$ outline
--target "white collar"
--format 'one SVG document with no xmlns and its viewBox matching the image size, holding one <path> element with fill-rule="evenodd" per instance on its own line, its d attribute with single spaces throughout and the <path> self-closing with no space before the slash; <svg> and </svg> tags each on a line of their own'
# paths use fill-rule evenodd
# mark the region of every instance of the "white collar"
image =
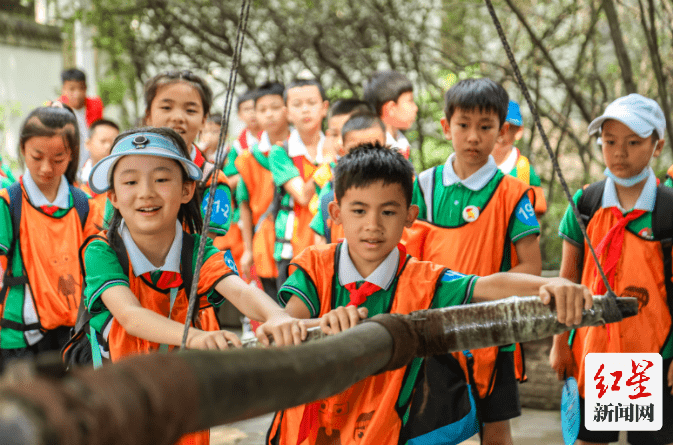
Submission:
<svg viewBox="0 0 673 445">
<path fill-rule="evenodd" d="M 250 130 L 246 128 L 245 130 L 246 132 L 246 139 L 248 146 L 248 147 L 252 147 L 254 144 L 258 143 L 258 141 L 256 137 Z"/>
<path fill-rule="evenodd" d="M 153 265 L 139 249 L 133 240 L 129 230 L 122 219 L 119 229 L 120 234 L 127 251 L 133 270 L 135 277 L 139 276 L 145 273 L 157 270 L 181 273 L 180 268 L 183 232 L 181 224 L 176 219 L 176 227 L 175 225 L 176 234 L 165 260 L 164 265 L 158 268 Z"/>
<path fill-rule="evenodd" d="M 257 145 L 258 150 L 262 153 L 267 153 L 269 152 L 271 148 L 271 144 L 269 136 L 267 131 L 264 131 L 261 136 L 259 141 Z"/>
<path fill-rule="evenodd" d="M 348 284 L 360 281 L 366 281 L 376 285 L 387 291 L 394 280 L 398 269 L 400 256 L 399 250 L 396 246 L 386 258 L 368 277 L 364 278 L 357 270 L 351 259 L 349 254 L 347 241 L 344 239 L 341 248 L 338 273 L 340 285 L 344 286 Z"/>
<path fill-rule="evenodd" d="M 459 182 L 463 184 L 467 188 L 473 191 L 478 191 L 484 188 L 490 180 L 494 177 L 498 170 L 498 168 L 492 155 L 489 155 L 487 163 L 469 177 L 463 180 L 458 177 L 453 168 L 453 161 L 456 155 L 452 153 L 447 160 L 443 172 L 443 185 L 448 187 Z"/>
<path fill-rule="evenodd" d="M 80 183 L 88 184 L 89 180 L 90 173 L 92 169 L 93 165 L 92 159 L 90 158 L 86 160 L 84 164 L 80 170 L 78 179 Z"/>
<path fill-rule="evenodd" d="M 646 182 L 640 194 L 633 209 L 643 210 L 651 213 L 654 209 L 657 185 L 656 182 L 656 177 L 651 167 Z M 622 207 L 619 201 L 614 181 L 610 178 L 606 178 L 605 186 L 601 204 L 602 208 L 617 207 L 620 211 L 624 212 L 627 210 Z"/>
<path fill-rule="evenodd" d="M 514 169 L 519 158 L 520 154 L 519 150 L 516 147 L 512 146 L 509 154 L 506 158 L 498 167 L 503 173 L 508 174 Z"/>
<path fill-rule="evenodd" d="M 390 132 L 386 132 L 386 145 L 392 148 L 403 148 L 410 147 L 410 144 L 404 135 L 399 131 L 397 131 L 397 137 L 393 136 Z"/>
<path fill-rule="evenodd" d="M 70 202 L 69 197 L 70 193 L 67 180 L 64 174 L 62 175 L 54 202 L 49 202 L 32 178 L 29 170 L 26 170 L 23 176 L 23 184 L 29 199 L 33 206 L 37 207 L 46 206 L 55 206 L 61 209 L 70 209 Z"/>
<path fill-rule="evenodd" d="M 291 158 L 304 155 L 309 161 L 319 164 L 323 163 L 323 146 L 325 137 L 322 131 L 320 133 L 320 139 L 317 146 L 316 155 L 316 159 L 312 159 L 307 150 L 306 147 L 301 138 L 298 131 L 293 129 L 288 140 L 288 156 Z"/>
</svg>

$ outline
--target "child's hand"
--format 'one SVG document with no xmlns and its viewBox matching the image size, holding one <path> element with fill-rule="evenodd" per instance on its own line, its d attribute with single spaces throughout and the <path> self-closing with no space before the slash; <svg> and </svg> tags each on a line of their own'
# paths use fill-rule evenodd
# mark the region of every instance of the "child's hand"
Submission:
<svg viewBox="0 0 673 445">
<path fill-rule="evenodd" d="M 554 278 L 539 288 L 539 294 L 540 298 L 544 304 L 550 304 L 552 296 L 554 298 L 558 321 L 569 326 L 576 325 L 581 322 L 583 309 L 591 309 L 593 302 L 593 298 L 591 292 L 586 286 L 574 283 L 563 278 Z"/>
<path fill-rule="evenodd" d="M 360 308 L 357 308 L 353 306 L 348 306 L 346 307 L 339 307 L 330 311 L 320 319 L 320 326 L 323 332 L 329 335 L 338 333 L 359 324 L 361 320 L 366 319 L 368 315 L 368 309 L 364 307 Z"/>
<path fill-rule="evenodd" d="M 223 330 L 217 331 L 204 331 L 196 329 L 190 329 L 186 345 L 188 349 L 213 350 L 223 350 L 229 348 L 228 341 L 231 341 L 235 347 L 240 347 L 241 343 L 237 335 L 231 332 Z"/>
<path fill-rule="evenodd" d="M 550 353 L 549 359 L 551 367 L 555 370 L 558 380 L 564 381 L 566 377 L 571 375 L 574 364 L 574 359 L 569 345 L 565 336 L 554 337 L 553 344 Z"/>
<path fill-rule="evenodd" d="M 263 324 L 258 327 L 256 331 L 256 335 L 259 342 L 266 346 L 269 346 L 269 335 L 273 336 L 273 338 L 277 346 L 296 345 L 300 344 L 307 338 L 307 328 L 304 320 L 294 318 L 283 311 L 271 317 Z"/>
</svg>

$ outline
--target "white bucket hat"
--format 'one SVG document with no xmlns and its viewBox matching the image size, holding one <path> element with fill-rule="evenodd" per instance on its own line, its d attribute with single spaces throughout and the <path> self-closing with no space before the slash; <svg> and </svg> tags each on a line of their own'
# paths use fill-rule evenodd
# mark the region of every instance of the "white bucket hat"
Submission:
<svg viewBox="0 0 673 445">
<path fill-rule="evenodd" d="M 665 137 L 666 121 L 662 110 L 657 102 L 653 100 L 637 94 L 630 94 L 630 95 L 618 98 L 607 106 L 603 115 L 593 120 L 588 127 L 589 135 L 599 133 L 604 122 L 611 119 L 617 120 L 625 125 L 642 138 L 648 137 L 652 134 L 653 130 L 657 131 L 658 138 L 661 139 Z"/>
</svg>

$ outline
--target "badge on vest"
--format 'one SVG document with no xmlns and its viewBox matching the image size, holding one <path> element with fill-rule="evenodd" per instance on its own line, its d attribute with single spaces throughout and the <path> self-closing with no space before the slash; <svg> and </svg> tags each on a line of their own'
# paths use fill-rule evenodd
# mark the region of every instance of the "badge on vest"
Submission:
<svg viewBox="0 0 673 445">
<path fill-rule="evenodd" d="M 213 206 L 211 214 L 211 222 L 218 225 L 223 225 L 229 222 L 231 206 L 229 196 L 225 190 L 221 189 L 216 189 L 215 194 L 215 198 L 213 201 Z M 205 214 L 207 206 L 208 199 L 210 192 L 208 189 L 205 193 L 202 203 L 202 213 Z"/>
<path fill-rule="evenodd" d="M 479 208 L 473 205 L 469 205 L 463 209 L 462 215 L 463 219 L 467 222 L 473 222 L 475 221 L 479 218 L 480 212 Z"/>
<path fill-rule="evenodd" d="M 230 250 L 226 250 L 224 253 L 224 259 L 225 263 L 235 274 L 239 275 L 239 272 Z"/>
</svg>

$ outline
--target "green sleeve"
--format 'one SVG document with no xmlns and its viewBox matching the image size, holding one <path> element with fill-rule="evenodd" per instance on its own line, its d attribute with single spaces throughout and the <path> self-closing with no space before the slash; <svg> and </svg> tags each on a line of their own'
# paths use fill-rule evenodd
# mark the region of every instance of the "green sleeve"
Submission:
<svg viewBox="0 0 673 445">
<path fill-rule="evenodd" d="M 279 187 L 294 178 L 300 176 L 299 171 L 294 164 L 282 146 L 273 146 L 268 154 L 270 168 L 274 183 Z"/>
<path fill-rule="evenodd" d="M 412 198 L 412 204 L 419 206 L 419 210 L 418 219 L 427 219 L 427 210 L 424 198 L 419 185 L 418 178 L 416 178 L 414 182 Z"/>
<path fill-rule="evenodd" d="M 104 215 L 103 222 L 103 229 L 107 229 L 112 218 L 114 212 L 114 208 L 109 199 L 107 199 L 105 205 Z"/>
<path fill-rule="evenodd" d="M 527 194 L 525 194 L 520 200 L 512 216 L 509 231 L 510 239 L 514 243 L 530 235 L 536 235 L 540 233 L 539 223 L 536 217 L 532 204 Z"/>
<path fill-rule="evenodd" d="M 438 282 L 435 291 L 435 295 L 432 302 L 432 308 L 441 308 L 470 303 L 473 296 L 474 286 L 478 278 L 476 275 L 467 275 L 447 269 Z"/>
<path fill-rule="evenodd" d="M 223 183 L 218 183 L 215 193 L 215 198 L 213 202 L 213 207 L 211 213 L 211 218 L 209 224 L 209 232 L 221 236 L 225 235 L 228 231 L 231 223 L 232 211 L 232 200 L 231 191 L 228 185 Z M 201 208 L 202 216 L 205 216 L 206 207 L 210 191 L 208 188 L 204 194 Z"/>
<path fill-rule="evenodd" d="M 673 178 L 669 177 L 667 177 L 664 182 L 664 185 L 668 187 L 673 187 Z"/>
<path fill-rule="evenodd" d="M 581 230 L 573 212 L 572 208 L 569 204 L 559 226 L 559 235 L 564 239 L 577 246 L 584 246 L 584 241 Z M 582 196 L 583 190 L 579 189 L 576 193 L 573 198 L 576 205 L 577 205 L 581 196 Z"/>
<path fill-rule="evenodd" d="M 541 182 L 540 178 L 535 171 L 532 165 L 529 162 L 529 185 L 534 186 L 540 187 L 541 186 Z"/>
<path fill-rule="evenodd" d="M 289 277 L 281 287 L 278 294 L 280 304 L 285 307 L 292 296 L 296 296 L 307 306 L 312 318 L 318 317 L 320 313 L 320 302 L 315 285 L 306 272 L 298 267 Z"/>
<path fill-rule="evenodd" d="M 123 286 L 130 287 L 128 277 L 124 272 L 115 252 L 109 244 L 101 240 L 95 240 L 86 246 L 84 257 L 85 286 L 84 293 L 84 302 L 86 306 L 93 315 L 101 313 L 107 310 L 102 300 L 101 296 L 104 291 L 115 286 Z"/>
<path fill-rule="evenodd" d="M 230 177 L 238 174 L 238 171 L 235 165 L 235 161 L 238 156 L 237 150 L 232 146 L 227 156 L 223 170 L 224 174 L 228 177 Z"/>
<path fill-rule="evenodd" d="M 241 178 L 238 182 L 236 190 L 236 201 L 240 203 L 241 202 L 248 201 L 248 203 L 250 199 L 249 195 L 249 191 L 242 177 Z"/>
<path fill-rule="evenodd" d="M 13 230 L 9 208 L 8 202 L 0 198 L 0 254 L 6 255 L 11 245 L 13 238 Z"/>
</svg>

